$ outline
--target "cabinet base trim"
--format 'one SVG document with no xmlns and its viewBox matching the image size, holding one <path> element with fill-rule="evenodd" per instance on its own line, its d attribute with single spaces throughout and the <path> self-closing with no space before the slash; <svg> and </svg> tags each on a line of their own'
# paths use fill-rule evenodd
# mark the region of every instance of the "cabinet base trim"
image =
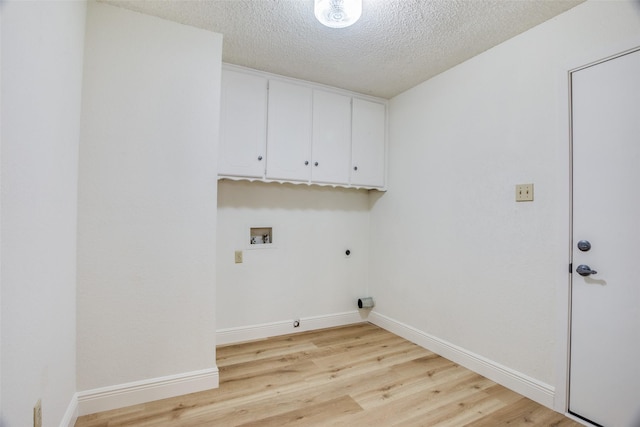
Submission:
<svg viewBox="0 0 640 427">
<path fill-rule="evenodd" d="M 271 183 L 286 184 L 299 185 L 316 186 L 338 188 L 342 188 L 360 190 L 375 190 L 383 192 L 387 190 L 385 187 L 360 186 L 356 185 L 344 184 L 327 183 L 303 181 L 271 180 L 273 179 L 258 178 L 224 175 L 218 175 L 218 181 L 230 180 L 231 181 L 245 181 L 252 182 Z"/>
</svg>

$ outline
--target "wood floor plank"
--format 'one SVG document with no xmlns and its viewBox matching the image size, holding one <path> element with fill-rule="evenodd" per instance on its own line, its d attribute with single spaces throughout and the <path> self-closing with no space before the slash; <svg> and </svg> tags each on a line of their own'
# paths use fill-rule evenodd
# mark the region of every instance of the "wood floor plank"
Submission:
<svg viewBox="0 0 640 427">
<path fill-rule="evenodd" d="M 341 424 L 346 425 L 353 421 L 355 425 L 371 425 L 371 424 L 389 426 L 396 425 L 408 425 L 411 420 L 422 418 L 441 407 L 460 401 L 480 389 L 489 387 L 496 384 L 470 371 L 466 371 L 466 375 L 451 384 L 441 384 L 431 388 L 419 389 L 395 399 L 379 399 L 374 406 L 363 406 L 365 412 Z"/>
<path fill-rule="evenodd" d="M 241 424 L 244 427 L 253 427 L 264 426 L 269 427 L 274 426 L 305 426 L 326 423 L 326 414 L 329 413 L 337 415 L 352 414 L 362 411 L 362 408 L 352 399 L 348 396 L 344 396 L 332 400 L 314 405 L 308 405 L 297 410 L 289 412 L 273 417 L 262 418 L 249 423 Z"/>
<path fill-rule="evenodd" d="M 419 425 L 427 425 L 436 427 L 456 427 L 473 422 L 483 417 L 485 413 L 490 413 L 505 406 L 505 403 L 500 401 L 496 396 L 485 392 L 494 388 L 498 388 L 502 394 L 511 396 L 512 392 L 498 385 L 492 384 L 485 388 L 479 388 L 473 387 L 457 394 L 457 398 L 454 400 L 449 399 L 447 403 L 430 409 L 426 412 L 407 420 L 403 424 L 408 426 Z"/>
<path fill-rule="evenodd" d="M 513 426 L 528 425 L 541 425 L 559 427 L 576 425 L 576 423 L 560 414 L 549 410 L 524 397 L 520 397 L 515 403 L 505 406 L 499 410 L 484 416 L 473 423 L 467 424 L 468 426 L 487 427 Z"/>
<path fill-rule="evenodd" d="M 264 359 L 287 356 L 294 353 L 315 351 L 316 347 L 311 343 L 306 343 L 290 342 L 282 343 L 272 342 L 268 340 L 264 340 L 259 344 L 255 344 L 251 346 L 243 346 L 242 351 L 231 353 L 229 351 L 217 350 L 217 366 L 222 367 Z M 264 344 L 265 348 L 259 346 Z"/>
<path fill-rule="evenodd" d="M 432 378 L 421 376 L 410 378 L 404 378 L 400 381 L 390 382 L 380 389 L 368 391 L 366 394 L 354 396 L 360 405 L 367 409 L 383 406 L 387 406 L 391 404 L 395 401 L 402 402 L 397 404 L 399 409 L 405 411 L 413 411 L 416 409 L 414 399 L 419 399 L 425 402 L 430 401 L 437 400 L 442 394 L 456 396 L 451 394 L 460 387 L 464 386 L 478 378 L 477 374 L 456 365 L 452 365 L 446 376 L 436 378 Z"/>
<path fill-rule="evenodd" d="M 151 427 L 248 426 L 435 426 L 446 427 L 477 426 L 483 427 L 528 425 L 575 427 L 580 425 L 571 420 L 446 359 L 369 323 L 312 331 L 231 345 L 220 346 L 217 350 L 220 386 L 216 389 L 80 417 L 75 427 Z"/>
</svg>

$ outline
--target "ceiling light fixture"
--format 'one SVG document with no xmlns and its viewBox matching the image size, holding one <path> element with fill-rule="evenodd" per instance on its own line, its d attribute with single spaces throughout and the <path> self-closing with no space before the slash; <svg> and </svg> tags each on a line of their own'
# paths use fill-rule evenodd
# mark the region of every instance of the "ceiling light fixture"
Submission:
<svg viewBox="0 0 640 427">
<path fill-rule="evenodd" d="M 319 22 L 326 26 L 333 28 L 343 28 L 352 25 L 360 18 L 362 11 L 362 0 L 315 0 L 314 13 Z"/>
</svg>

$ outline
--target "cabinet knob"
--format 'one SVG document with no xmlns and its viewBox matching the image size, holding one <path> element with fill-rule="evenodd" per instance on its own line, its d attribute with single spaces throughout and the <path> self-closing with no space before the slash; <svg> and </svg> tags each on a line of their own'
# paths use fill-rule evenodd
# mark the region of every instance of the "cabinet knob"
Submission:
<svg viewBox="0 0 640 427">
<path fill-rule="evenodd" d="M 309 161 L 306 161 L 304 162 L 305 166 L 309 164 Z"/>
<path fill-rule="evenodd" d="M 356 166 L 355 165 L 353 169 L 355 170 L 353 171 L 356 171 L 358 170 L 358 167 Z"/>
<path fill-rule="evenodd" d="M 258 159 L 260 162 L 263 158 L 263 156 L 259 155 L 258 158 Z"/>
<path fill-rule="evenodd" d="M 318 162 L 315 162 L 314 165 L 315 166 L 317 167 L 319 164 Z"/>
</svg>

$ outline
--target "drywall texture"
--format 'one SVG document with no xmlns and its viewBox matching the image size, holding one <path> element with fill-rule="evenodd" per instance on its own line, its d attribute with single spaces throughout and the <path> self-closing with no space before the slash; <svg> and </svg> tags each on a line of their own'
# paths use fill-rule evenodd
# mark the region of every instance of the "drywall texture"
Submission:
<svg viewBox="0 0 640 427">
<path fill-rule="evenodd" d="M 217 34 L 102 4 L 89 3 L 87 21 L 79 175 L 78 254 L 78 389 L 82 391 L 215 367 L 215 295 L 216 173 L 222 36 Z"/>
<path fill-rule="evenodd" d="M 378 312 L 553 386 L 557 328 L 556 295 L 558 287 L 568 288 L 569 236 L 569 147 L 567 125 L 568 92 L 563 91 L 571 58 L 619 44 L 639 36 L 640 18 L 637 2 L 587 2 L 434 78 L 392 99 L 390 106 L 390 141 L 388 193 L 372 203 L 371 226 L 377 233 L 371 244 L 371 293 L 376 299 Z M 515 203 L 515 184 L 535 183 L 535 202 Z"/>
<path fill-rule="evenodd" d="M 274 184 L 220 181 L 218 196 L 217 317 L 218 329 L 231 328 L 353 311 L 357 308 L 356 302 L 366 291 L 368 276 L 369 212 L 367 191 L 302 185 Z M 273 248 L 249 249 L 249 227 L 273 226 Z M 234 250 L 243 250 L 243 263 L 235 264 Z M 346 249 L 350 249 L 352 254 L 349 258 L 344 257 Z"/>
<path fill-rule="evenodd" d="M 75 346 L 77 167 L 80 120 L 82 68 L 86 5 L 82 2 L 52 1 L 33 2 L 5 1 L 0 4 L 2 11 L 2 156 L 2 272 L 1 371 L 2 414 L 0 426 L 33 426 L 33 406 L 42 399 L 43 426 L 59 426 L 76 392 Z"/>
</svg>

